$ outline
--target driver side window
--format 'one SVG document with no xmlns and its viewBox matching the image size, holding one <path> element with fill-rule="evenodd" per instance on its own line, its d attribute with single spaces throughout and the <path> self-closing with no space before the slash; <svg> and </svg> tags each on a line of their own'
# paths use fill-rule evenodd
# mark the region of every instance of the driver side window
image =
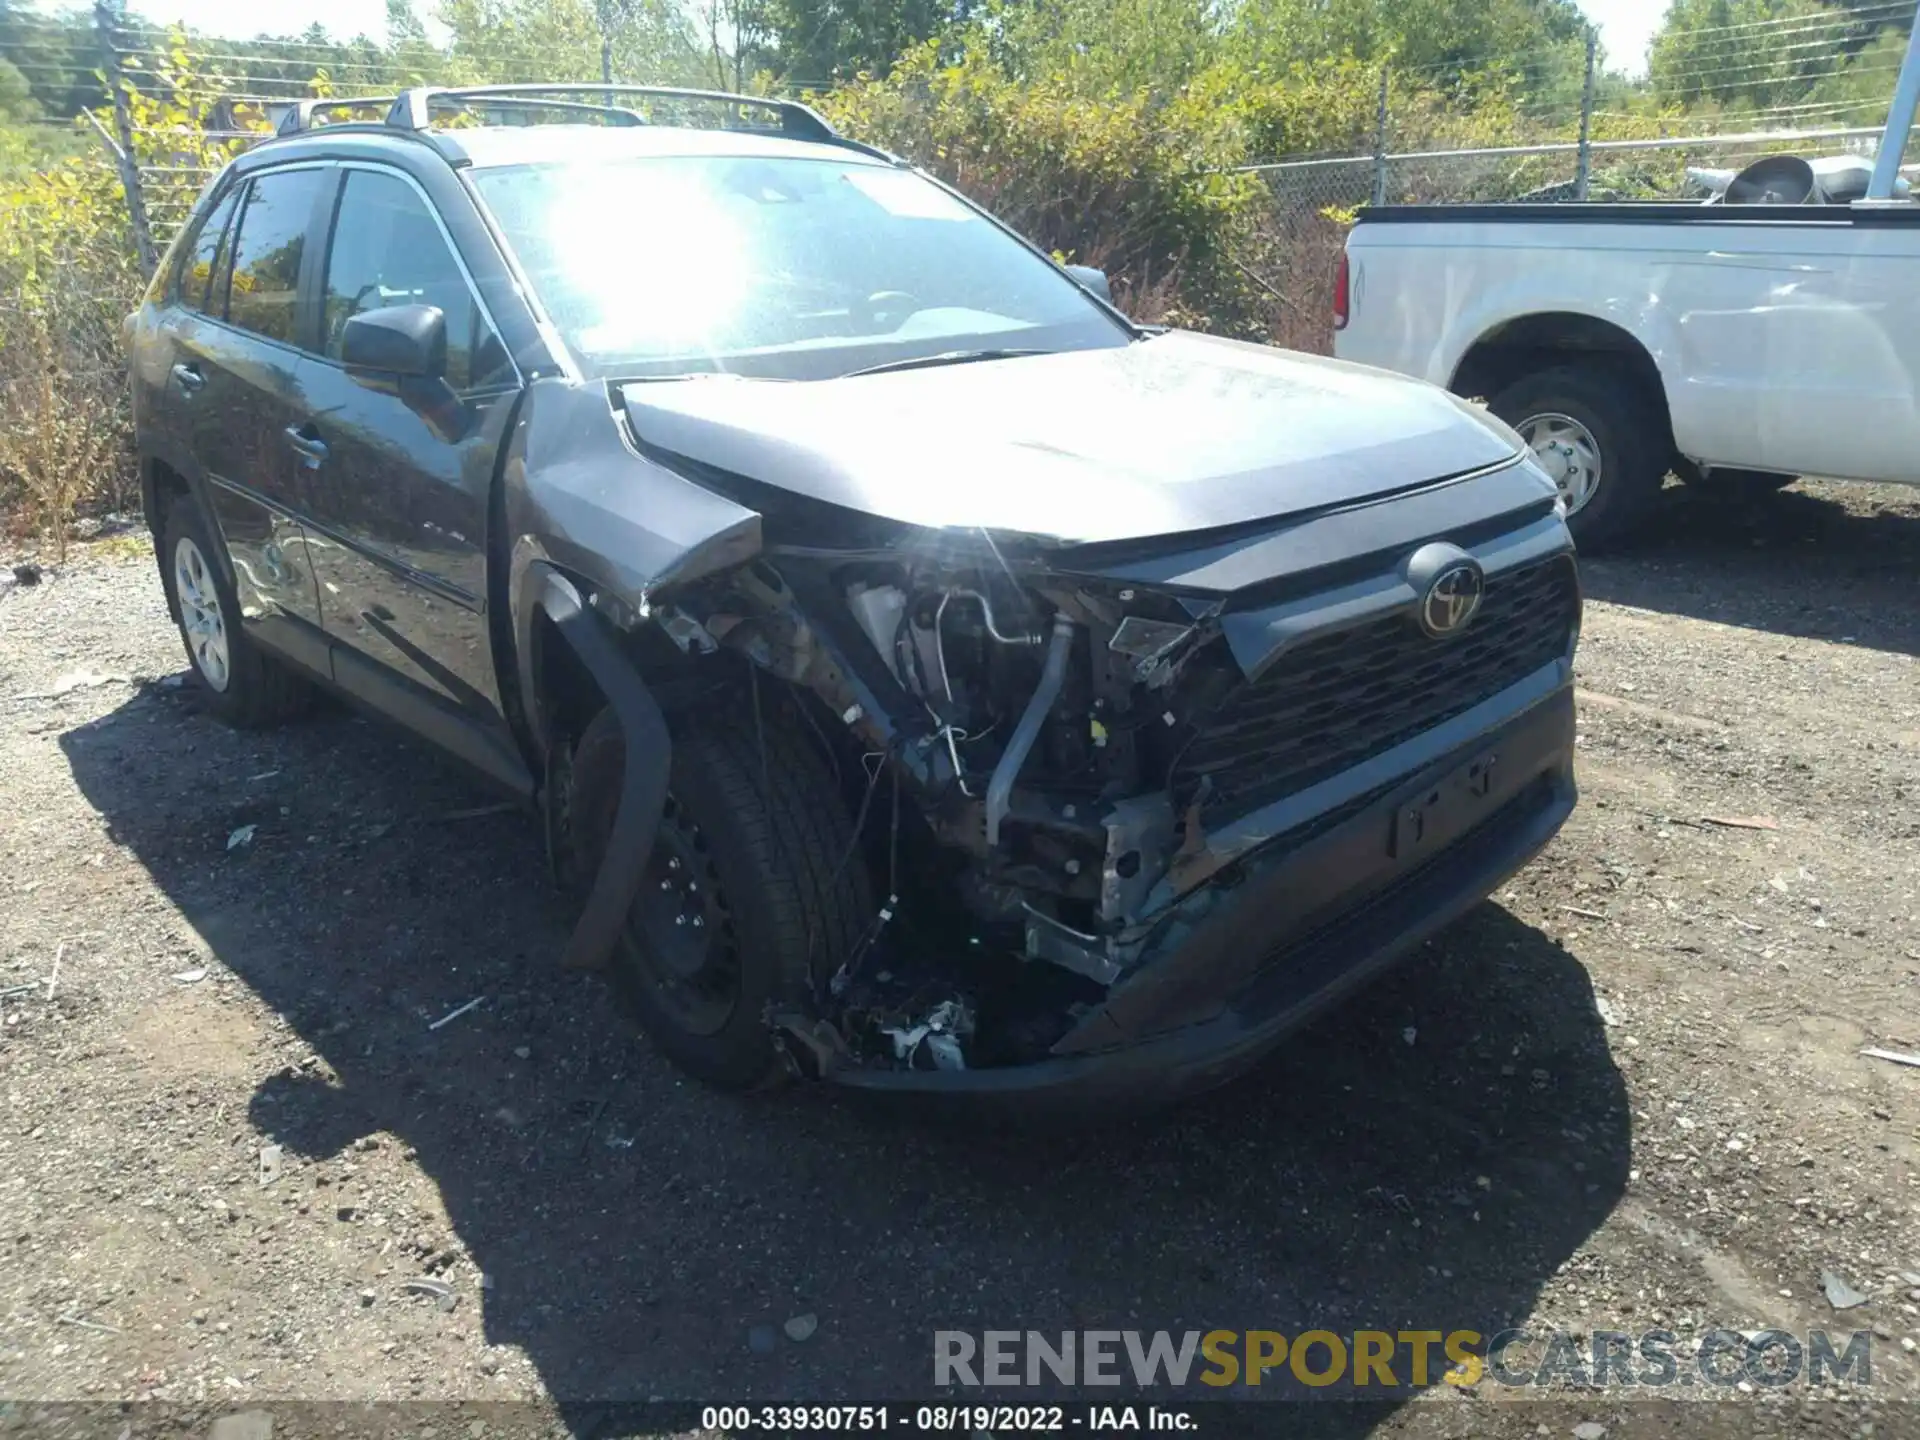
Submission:
<svg viewBox="0 0 1920 1440">
<path fill-rule="evenodd" d="M 347 171 L 340 196 L 327 267 L 323 307 L 323 352 L 338 361 L 346 323 L 355 314 L 390 306 L 423 304 L 438 307 L 445 315 L 447 342 L 447 383 L 457 392 L 477 391 L 513 383 L 513 372 L 503 345 L 487 321 L 426 202 L 406 181 L 385 172 L 356 169 Z"/>
</svg>

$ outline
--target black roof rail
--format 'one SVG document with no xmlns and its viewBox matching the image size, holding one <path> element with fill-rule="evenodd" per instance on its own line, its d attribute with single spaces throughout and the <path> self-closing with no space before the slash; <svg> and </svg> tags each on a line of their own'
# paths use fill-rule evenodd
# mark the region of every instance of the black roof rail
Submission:
<svg viewBox="0 0 1920 1440">
<path fill-rule="evenodd" d="M 460 87 L 414 87 L 394 98 L 387 116 L 388 126 L 418 132 L 429 128 L 431 107 L 437 103 L 458 106 L 472 100 L 530 101 L 546 107 L 589 110 L 628 117 L 618 123 L 649 123 L 635 111 L 611 105 L 613 96 L 697 102 L 714 105 L 723 109 L 764 111 L 778 123 L 772 126 L 746 124 L 722 125 L 723 129 L 758 130 L 774 129 L 790 138 L 821 143 L 846 143 L 820 114 L 798 102 L 768 97 L 672 87 L 624 85 L 593 82 L 551 83 L 544 82 Z M 589 101 L 541 100 L 542 96 L 597 96 L 606 97 L 606 103 L 597 106 Z"/>
</svg>

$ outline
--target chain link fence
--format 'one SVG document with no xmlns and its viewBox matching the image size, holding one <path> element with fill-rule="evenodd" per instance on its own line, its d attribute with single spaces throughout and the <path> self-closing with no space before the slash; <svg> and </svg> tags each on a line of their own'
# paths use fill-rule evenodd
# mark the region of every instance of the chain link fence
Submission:
<svg viewBox="0 0 1920 1440">
<path fill-rule="evenodd" d="M 1576 142 L 1279 161 L 1243 167 L 1240 173 L 1260 175 L 1273 194 L 1276 214 L 1348 212 L 1370 203 L 1413 204 L 1703 199 L 1709 191 L 1689 178 L 1689 170 L 1736 170 L 1763 156 L 1786 153 L 1807 156 L 1847 153 L 1871 158 L 1881 131 L 1875 127 L 1750 132 L 1641 140 L 1595 141 L 1585 148 Z"/>
</svg>

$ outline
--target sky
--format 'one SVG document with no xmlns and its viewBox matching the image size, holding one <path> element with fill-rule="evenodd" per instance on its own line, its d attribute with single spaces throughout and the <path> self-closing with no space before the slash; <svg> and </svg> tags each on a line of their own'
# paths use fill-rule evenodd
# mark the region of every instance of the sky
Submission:
<svg viewBox="0 0 1920 1440">
<path fill-rule="evenodd" d="M 191 28 L 211 34 L 244 37 L 260 34 L 298 34 L 317 18 L 334 38 L 350 38 L 361 33 L 382 39 L 385 29 L 385 0 L 330 0 L 318 7 L 309 0 L 133 0 L 132 9 L 159 23 L 186 22 Z M 1637 75 L 1644 72 L 1646 47 L 1665 12 L 1669 0 L 1582 0 L 1582 7 L 1598 26 L 1610 66 Z M 424 16 L 431 10 L 430 4 L 417 7 Z"/>
</svg>

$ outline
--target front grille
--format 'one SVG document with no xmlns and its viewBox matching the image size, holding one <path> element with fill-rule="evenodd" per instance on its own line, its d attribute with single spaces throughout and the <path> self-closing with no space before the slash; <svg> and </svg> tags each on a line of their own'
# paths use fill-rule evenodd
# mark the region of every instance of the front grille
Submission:
<svg viewBox="0 0 1920 1440">
<path fill-rule="evenodd" d="M 1235 686 L 1216 706 L 1194 718 L 1194 733 L 1174 761 L 1174 794 L 1185 805 L 1207 777 L 1213 786 L 1202 808 L 1203 822 L 1238 816 L 1346 769 L 1463 712 L 1566 652 L 1579 611 L 1577 580 L 1571 559 L 1557 559 L 1489 579 L 1479 612 L 1461 638 L 1432 640 L 1404 613 L 1314 638 L 1284 655 L 1255 683 Z"/>
</svg>

